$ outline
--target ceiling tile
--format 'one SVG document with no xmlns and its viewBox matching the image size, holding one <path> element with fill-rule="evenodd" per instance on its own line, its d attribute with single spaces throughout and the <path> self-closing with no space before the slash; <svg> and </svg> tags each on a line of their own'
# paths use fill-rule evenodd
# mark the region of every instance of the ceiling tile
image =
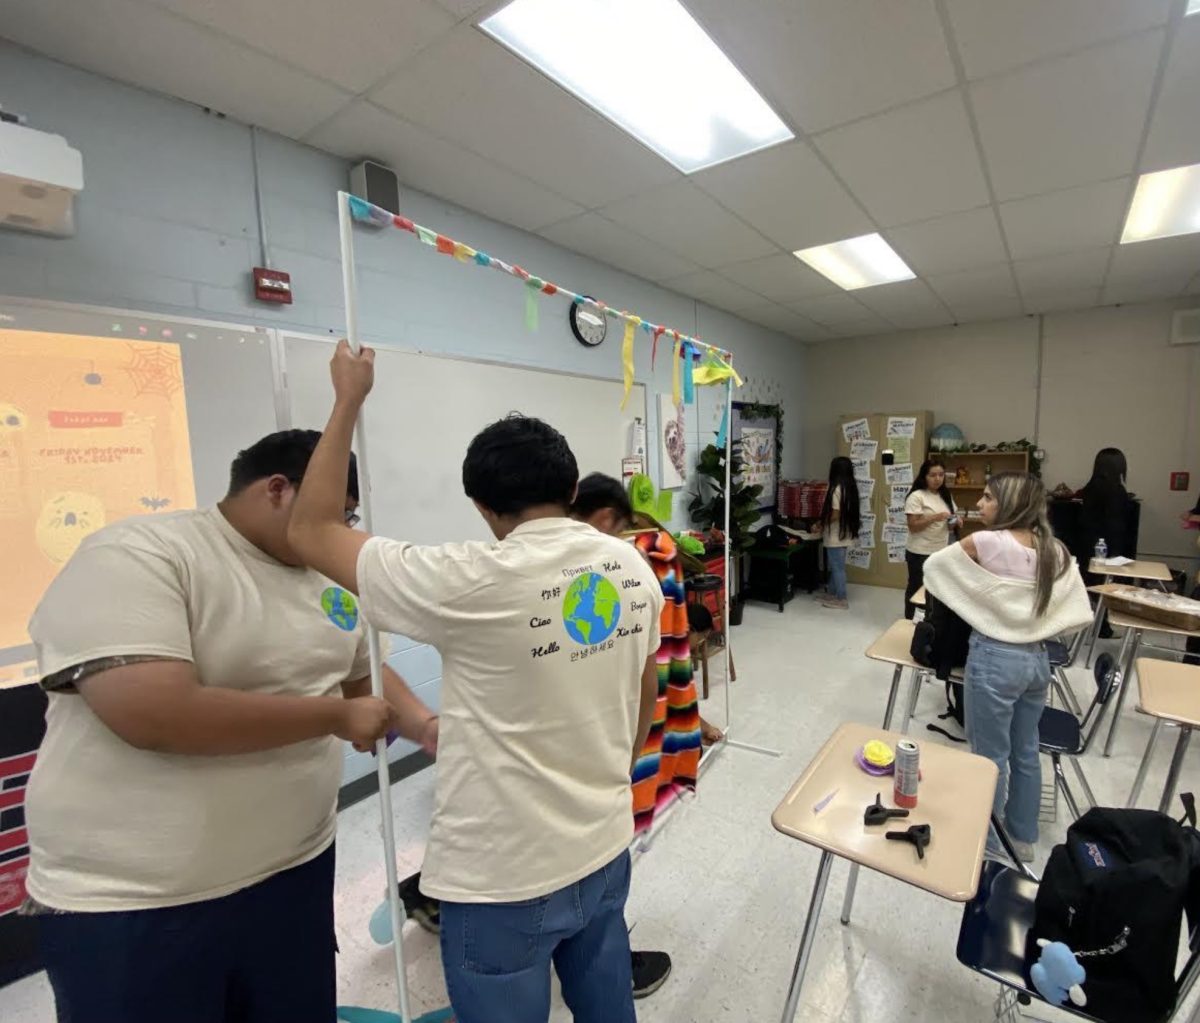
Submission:
<svg viewBox="0 0 1200 1023">
<path fill-rule="evenodd" d="M 1033 295 L 1050 295 L 1061 292 L 1086 289 L 1097 291 L 1101 285 L 1110 254 L 1110 246 L 1083 251 L 1045 256 L 1013 263 L 1023 298 L 1029 299 Z"/>
<path fill-rule="evenodd" d="M 1120 178 L 1115 180 L 1073 188 L 1000 204 L 999 210 L 1013 259 L 1023 259 L 1114 243 L 1131 193 L 1132 178 Z"/>
<path fill-rule="evenodd" d="M 507 0 L 436 0 L 439 5 L 461 20 L 477 15 L 479 17 L 472 19 L 477 21 L 504 6 Z"/>
<path fill-rule="evenodd" d="M 843 292 L 826 296 L 813 298 L 789 304 L 789 308 L 818 323 L 836 330 L 852 330 L 857 333 L 868 333 L 893 329 L 889 322 L 848 294 Z"/>
<path fill-rule="evenodd" d="M 992 207 L 987 206 L 887 230 L 884 235 L 912 270 L 921 275 L 946 273 L 1004 262 L 1007 256 Z"/>
<path fill-rule="evenodd" d="M 1158 300 L 1178 296 L 1183 290 L 1179 285 L 1178 278 L 1164 281 L 1144 281 L 1125 283 L 1110 282 L 1102 294 L 1102 303 L 1107 304 L 1123 304 Z"/>
<path fill-rule="evenodd" d="M 1086 288 L 1040 293 L 1033 296 L 1026 296 L 1023 303 L 1024 311 L 1029 314 L 1036 314 L 1093 308 L 1099 304 L 1100 288 Z"/>
<path fill-rule="evenodd" d="M 722 267 L 719 272 L 725 277 L 742 285 L 766 298 L 782 302 L 799 300 L 805 297 L 835 293 L 839 291 L 838 287 L 822 275 L 818 274 L 791 254 L 778 254 L 771 256 Z"/>
<path fill-rule="evenodd" d="M 245 123 L 255 124 L 296 139 L 327 118 L 351 99 L 341 90 L 164 10 L 125 0 L 93 0 L 86 4 L 44 3 L 37 0 L 9 0 L 4 5 L 4 35 L 11 40 L 60 60 L 107 76 L 217 110 Z"/>
<path fill-rule="evenodd" d="M 544 237 L 571 250 L 590 256 L 626 272 L 652 280 L 673 279 L 700 269 L 697 265 L 594 213 L 586 213 L 580 216 L 543 228 L 539 233 Z"/>
<path fill-rule="evenodd" d="M 814 141 L 858 199 L 882 226 L 891 226 L 976 207 L 990 201 L 961 95 L 955 91 L 819 135 Z"/>
<path fill-rule="evenodd" d="M 913 280 L 861 289 L 854 296 L 862 303 L 897 327 L 904 329 L 942 325 L 954 322 L 954 317 L 923 281 Z"/>
<path fill-rule="evenodd" d="M 1025 63 L 1113 39 L 1140 30 L 1164 24 L 1170 14 L 1171 0 L 1002 0 L 945 0 L 967 76 L 976 78 L 1009 70 Z"/>
<path fill-rule="evenodd" d="M 1192 277 L 1200 264 L 1200 233 L 1116 246 L 1106 285 L 1140 283 L 1153 281 L 1164 282 L 1177 282 L 1181 290 Z"/>
<path fill-rule="evenodd" d="M 408 62 L 392 78 L 372 91 L 370 98 L 379 105 L 459 145 L 548 186 L 588 208 L 682 177 L 673 167 L 476 28 L 465 22 Z"/>
<path fill-rule="evenodd" d="M 1171 51 L 1160 93 L 1156 102 L 1149 135 L 1140 170 L 1144 172 L 1200 163 L 1200 85 L 1200 15 L 1186 18 L 1174 34 Z"/>
<path fill-rule="evenodd" d="M 529 231 L 583 212 L 579 206 L 522 177 L 447 142 L 362 100 L 341 111 L 306 139 L 307 143 L 353 160 L 369 155 L 395 169 L 402 183 Z"/>
<path fill-rule="evenodd" d="M 735 312 L 739 310 L 763 305 L 763 296 L 752 291 L 710 270 L 702 271 L 663 281 L 663 286 L 708 303 L 718 308 Z"/>
<path fill-rule="evenodd" d="M 688 181 L 677 181 L 608 205 L 601 210 L 604 216 L 708 268 L 761 256 L 776 252 L 776 246 L 726 210 Z"/>
<path fill-rule="evenodd" d="M 926 281 L 946 303 L 959 320 L 1000 318 L 1020 314 L 1021 308 L 1009 265 L 1003 264 L 995 266 L 931 276 Z"/>
<path fill-rule="evenodd" d="M 738 315 L 759 325 L 794 338 L 813 338 L 823 333 L 823 328 L 804 317 L 785 307 L 774 303 L 766 303 Z"/>
<path fill-rule="evenodd" d="M 352 28 L 342 7 L 324 0 L 288 0 L 285 17 L 277 0 L 240 0 L 236 4 L 223 0 L 152 0 L 184 17 L 235 38 L 352 92 L 361 92 L 453 27 L 457 19 L 431 0 L 354 0 Z"/>
<path fill-rule="evenodd" d="M 733 4 L 726 0 L 688 0 L 687 7 L 720 45 L 775 105 L 790 114 L 804 131 L 813 132 L 931 94 L 954 84 L 955 75 L 932 0 L 758 0 Z"/>
<path fill-rule="evenodd" d="M 1129 174 L 1133 171 L 1163 37 L 1161 30 L 1152 32 L 971 85 L 971 92 L 976 116 L 997 199 L 1012 199 Z"/>
<path fill-rule="evenodd" d="M 779 245 L 790 251 L 866 233 L 873 229 L 869 219 L 806 143 L 797 142 L 776 147 L 696 173 L 692 178 L 696 185 L 717 199 Z"/>
</svg>

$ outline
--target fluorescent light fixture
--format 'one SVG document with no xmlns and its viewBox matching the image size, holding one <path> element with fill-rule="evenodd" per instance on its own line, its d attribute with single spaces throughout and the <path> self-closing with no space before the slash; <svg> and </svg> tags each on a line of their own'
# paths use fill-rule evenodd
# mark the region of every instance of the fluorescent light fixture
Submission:
<svg viewBox="0 0 1200 1023">
<path fill-rule="evenodd" d="M 1200 232 L 1200 164 L 1143 174 L 1139 179 L 1121 238 L 1123 244 Z"/>
<path fill-rule="evenodd" d="M 1200 0 L 1189 0 L 1187 7 L 1185 11 L 1185 16 L 1188 16 L 1200 13 Z"/>
<path fill-rule="evenodd" d="M 849 291 L 915 278 L 915 274 L 877 232 L 825 245 L 794 251 L 795 256 L 842 288 Z"/>
<path fill-rule="evenodd" d="M 685 173 L 691 173 L 793 138 L 791 131 L 677 0 L 515 0 L 481 23 L 480 28 Z"/>
</svg>

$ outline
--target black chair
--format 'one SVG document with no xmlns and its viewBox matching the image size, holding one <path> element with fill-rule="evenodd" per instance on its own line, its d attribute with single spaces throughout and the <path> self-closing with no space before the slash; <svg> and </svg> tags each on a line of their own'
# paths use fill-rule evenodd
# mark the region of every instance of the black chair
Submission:
<svg viewBox="0 0 1200 1023">
<path fill-rule="evenodd" d="M 1053 677 L 1056 683 L 1055 688 L 1060 695 L 1066 707 L 1077 716 L 1082 716 L 1082 711 L 1065 670 L 1072 664 L 1072 653 L 1068 645 L 1058 640 L 1048 640 L 1045 644 Z"/>
<path fill-rule="evenodd" d="M 974 898 L 964 907 L 956 953 L 958 961 L 969 969 L 999 983 L 1003 989 L 996 1003 L 996 1019 L 1008 1022 L 1025 1018 L 1018 1006 L 1028 1006 L 1035 1002 L 1046 1004 L 1029 980 L 1025 958 L 1027 936 L 1035 921 L 1035 901 L 1040 881 L 1026 867 L 1016 869 L 995 861 L 985 861 L 978 890 Z M 1176 1009 L 1166 1020 L 1173 1020 L 1182 1007 L 1200 971 L 1200 954 L 1193 951 L 1178 979 Z M 1096 1021 L 1094 1017 L 1072 1005 L 1054 1007 L 1060 1012 L 1079 1020 Z M 1193 940 L 1193 945 L 1200 946 L 1200 941 Z"/>
<path fill-rule="evenodd" d="M 1063 770 L 1062 757 L 1069 758 L 1089 805 L 1097 805 L 1097 801 L 1077 759 L 1087 752 L 1104 716 L 1115 687 L 1115 665 L 1112 656 L 1104 653 L 1096 662 L 1093 673 L 1097 693 L 1082 720 L 1071 712 L 1047 706 L 1039 722 L 1039 748 L 1041 753 L 1050 756 L 1056 785 L 1062 793 L 1073 818 L 1077 819 L 1081 815 L 1078 803 Z"/>
</svg>

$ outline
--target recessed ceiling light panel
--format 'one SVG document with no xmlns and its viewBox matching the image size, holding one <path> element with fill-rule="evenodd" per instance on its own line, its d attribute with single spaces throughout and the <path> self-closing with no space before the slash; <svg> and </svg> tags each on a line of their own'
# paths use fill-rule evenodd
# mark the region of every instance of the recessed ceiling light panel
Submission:
<svg viewBox="0 0 1200 1023">
<path fill-rule="evenodd" d="M 795 256 L 842 288 L 849 291 L 915 278 L 915 274 L 877 232 L 825 245 L 795 251 Z"/>
<path fill-rule="evenodd" d="M 481 29 L 687 174 L 793 138 L 792 132 L 677 0 L 515 0 L 479 24 Z"/>
<path fill-rule="evenodd" d="M 1139 179 L 1121 238 L 1123 244 L 1200 232 L 1200 164 L 1141 175 Z"/>
</svg>

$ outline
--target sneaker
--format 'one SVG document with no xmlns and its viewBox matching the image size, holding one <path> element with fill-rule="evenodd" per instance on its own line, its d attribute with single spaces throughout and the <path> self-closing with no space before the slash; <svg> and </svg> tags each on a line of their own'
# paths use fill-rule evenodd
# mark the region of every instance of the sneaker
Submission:
<svg viewBox="0 0 1200 1023">
<path fill-rule="evenodd" d="M 407 916 L 418 924 L 423 930 L 435 935 L 440 934 L 440 902 L 421 893 L 419 886 L 421 874 L 418 873 L 398 882 L 398 892 Z"/>
<path fill-rule="evenodd" d="M 672 964 L 669 954 L 659 951 L 632 951 L 631 958 L 633 989 L 633 998 L 638 999 L 648 997 L 661 988 L 666 981 L 672 969 Z"/>
<path fill-rule="evenodd" d="M 821 601 L 821 606 L 830 609 L 849 610 L 849 606 L 848 601 L 841 599 L 831 597 Z"/>
<path fill-rule="evenodd" d="M 1014 848 L 1021 862 L 1030 863 L 1034 862 L 1036 853 L 1034 845 L 1030 843 L 1021 842 L 1014 839 L 1012 843 Z"/>
</svg>

